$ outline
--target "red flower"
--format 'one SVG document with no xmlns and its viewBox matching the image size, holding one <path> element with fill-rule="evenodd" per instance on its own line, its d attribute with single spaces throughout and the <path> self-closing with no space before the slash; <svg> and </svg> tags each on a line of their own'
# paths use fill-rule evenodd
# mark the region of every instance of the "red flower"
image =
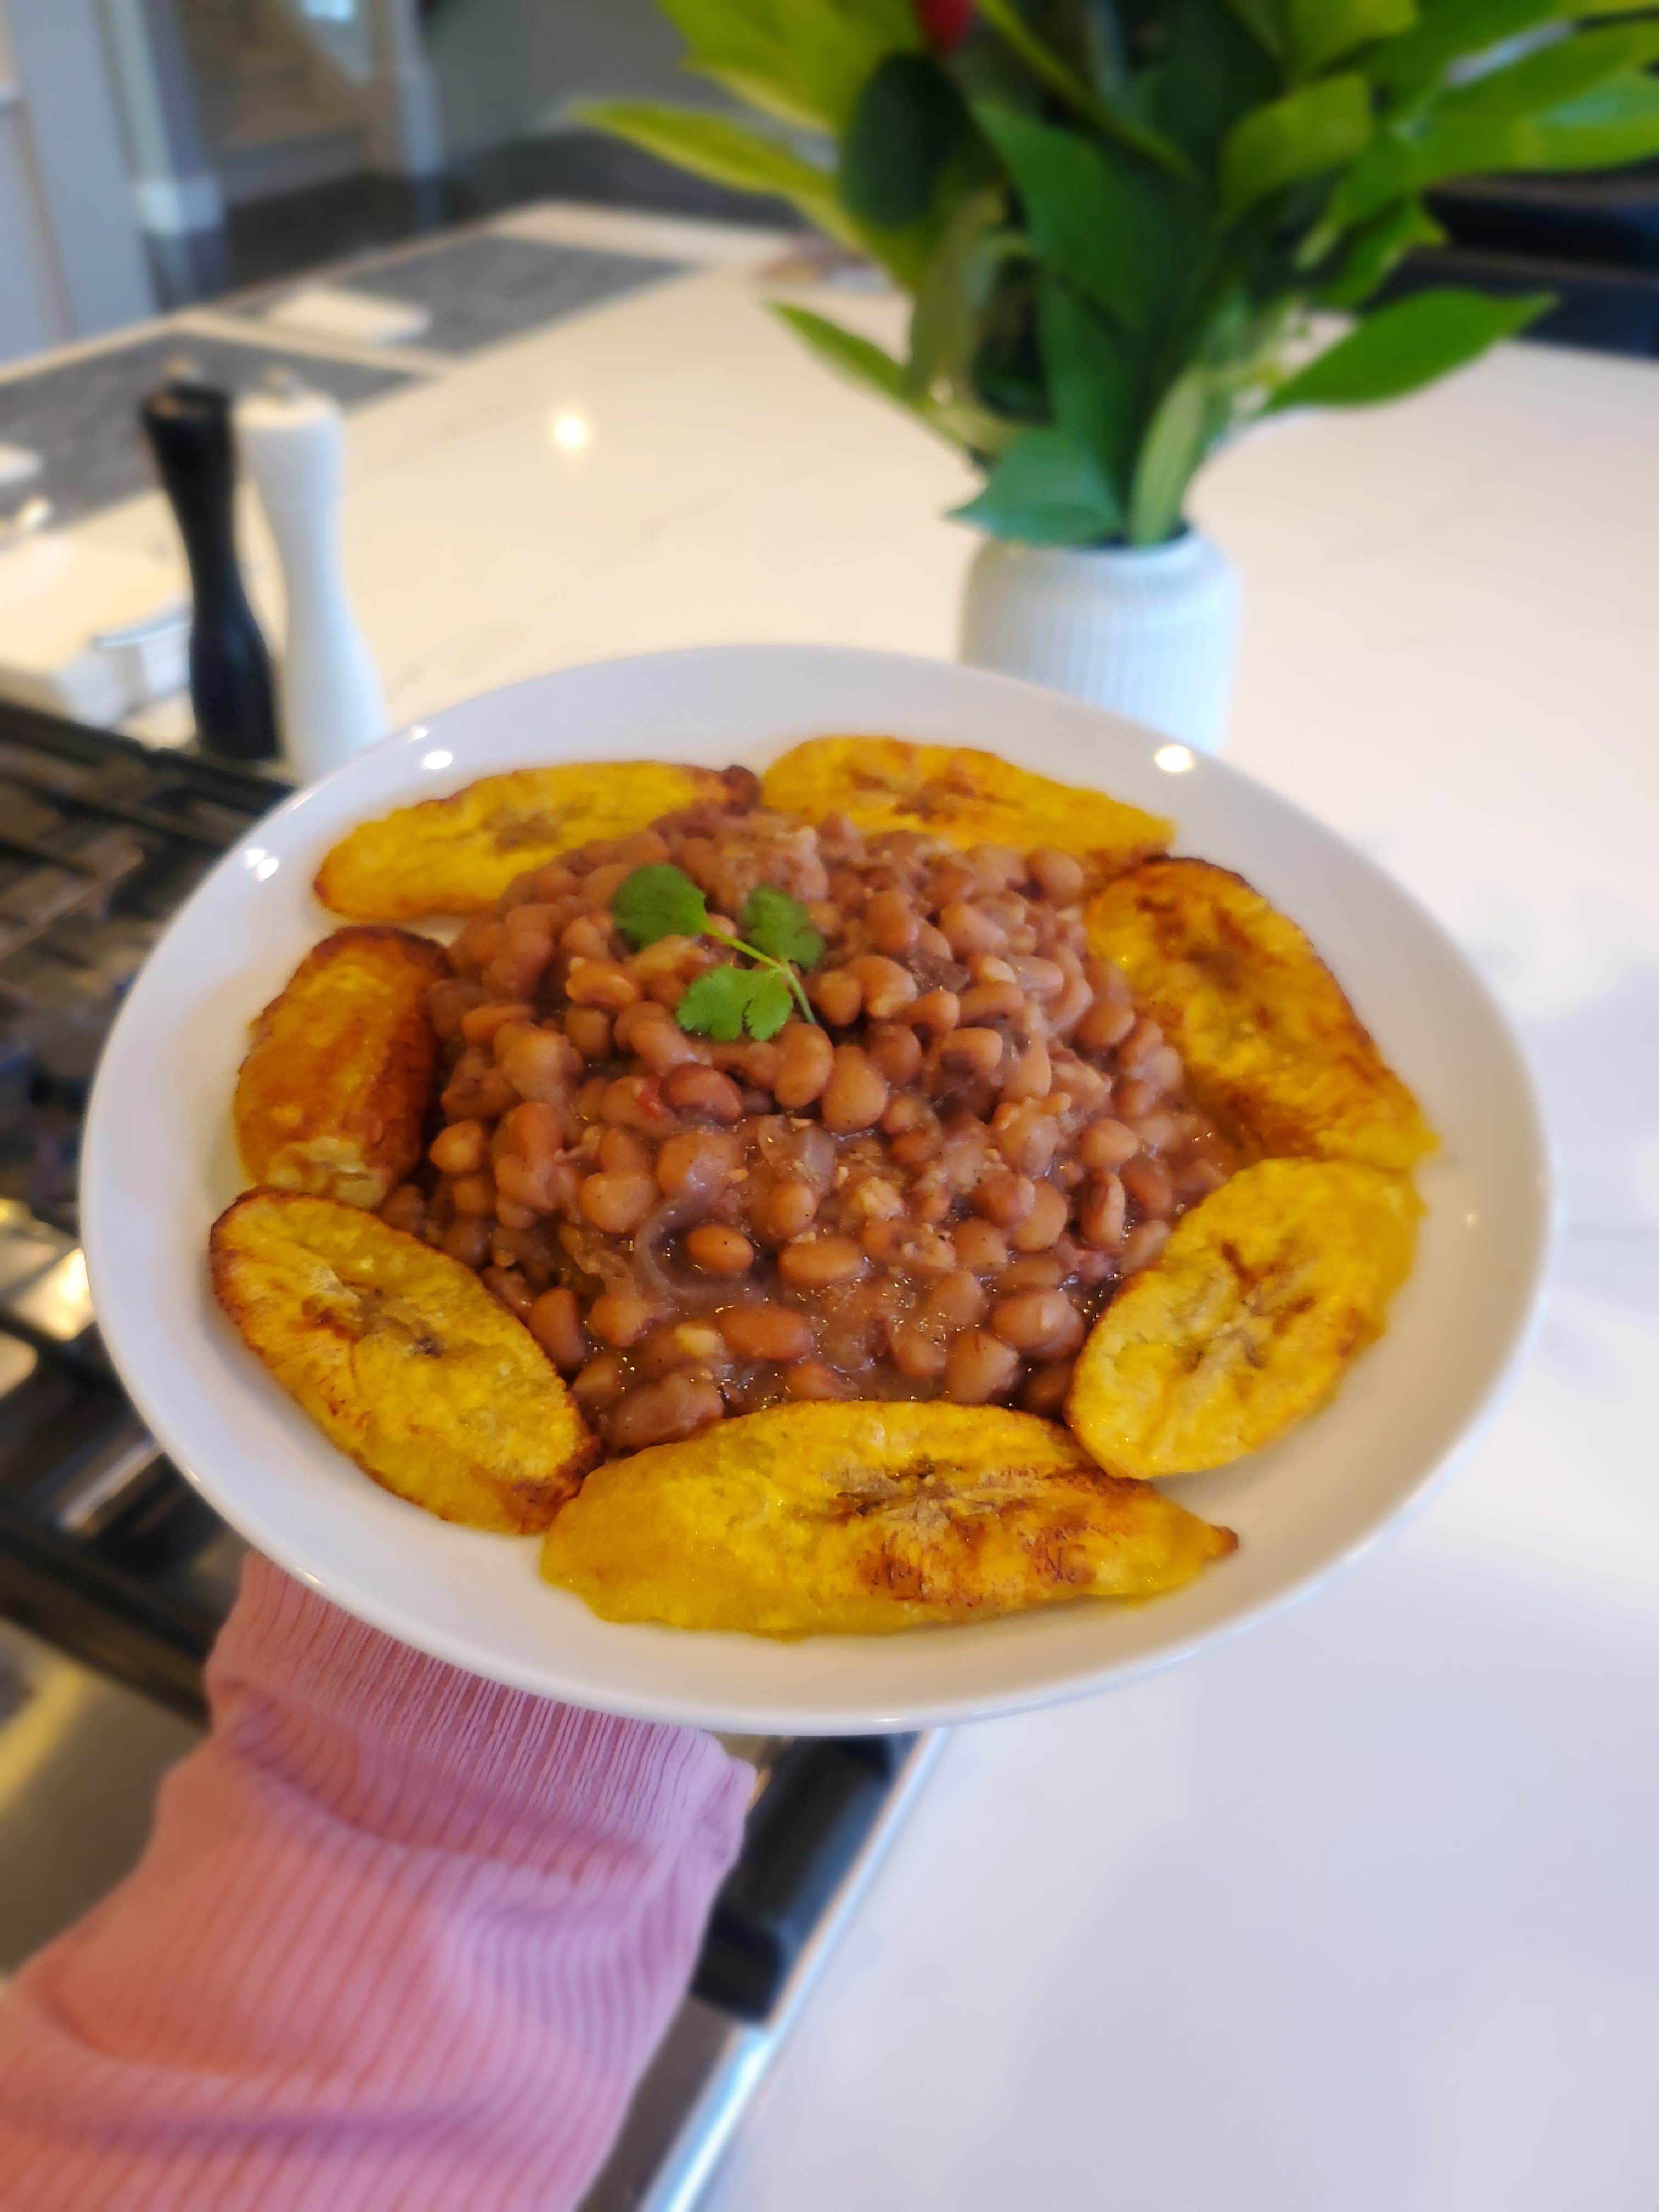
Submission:
<svg viewBox="0 0 1659 2212">
<path fill-rule="evenodd" d="M 969 32 L 973 13 L 973 0 L 914 0 L 915 12 L 924 37 L 933 51 L 947 54 L 961 46 Z"/>
</svg>

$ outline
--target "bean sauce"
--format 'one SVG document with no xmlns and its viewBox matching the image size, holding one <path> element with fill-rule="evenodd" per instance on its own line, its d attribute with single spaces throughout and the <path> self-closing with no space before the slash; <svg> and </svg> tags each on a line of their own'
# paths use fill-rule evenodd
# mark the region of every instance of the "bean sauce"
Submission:
<svg viewBox="0 0 1659 2212">
<path fill-rule="evenodd" d="M 1081 902 L 1093 885 L 1081 860 L 1052 848 L 955 850 L 912 830 L 866 837 L 839 817 L 814 826 L 755 807 L 738 814 L 692 807 L 629 838 L 591 844 L 522 877 L 457 936 L 431 1006 L 445 1060 L 440 1127 L 421 1171 L 387 1199 L 386 1217 L 464 1261 L 537 1336 L 613 1454 L 687 1437 L 722 1417 L 796 1399 L 934 1399 L 1014 1405 L 1057 1419 L 1079 1347 L 1120 1283 L 1156 1257 L 1180 1213 L 1223 1182 L 1237 1162 L 1187 1093 L 1181 1059 L 1111 964 L 1087 954 Z M 666 860 L 694 878 L 726 933 L 751 889 L 765 882 L 805 904 L 826 950 L 804 981 L 817 1019 L 791 1018 L 773 1039 L 719 1042 L 682 1030 L 673 1012 L 693 980 L 729 954 L 709 940 L 672 937 L 636 951 L 617 930 L 607 902 L 635 867 Z"/>
</svg>

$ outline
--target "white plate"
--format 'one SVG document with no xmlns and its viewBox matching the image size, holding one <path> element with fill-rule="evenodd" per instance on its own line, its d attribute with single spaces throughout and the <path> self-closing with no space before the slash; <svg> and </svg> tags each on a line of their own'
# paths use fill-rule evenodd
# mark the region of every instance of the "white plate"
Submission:
<svg viewBox="0 0 1659 2212">
<path fill-rule="evenodd" d="M 1057 695 L 961 666 L 873 653 L 767 646 L 677 653 L 572 669 L 462 704 L 372 749 L 259 823 L 197 891 L 148 962 L 115 1028 L 95 1085 L 84 1147 L 85 1241 L 96 1309 L 110 1352 L 140 1409 L 173 1458 L 251 1542 L 350 1611 L 430 1653 L 508 1684 L 620 1712 L 738 1729 L 804 1732 L 882 1730 L 1012 1711 L 1117 1681 L 1189 1652 L 1307 1585 L 1364 1543 L 1428 1481 L 1484 1407 L 1516 1351 L 1537 1293 L 1548 1223 L 1545 1151 L 1529 1081 L 1500 1015 L 1458 951 L 1398 887 L 1340 840 L 1241 774 Z M 1360 1360 L 1333 1406 L 1255 1458 L 1170 1486 L 1192 1508 L 1239 1531 L 1242 1548 L 1179 1594 L 1139 1607 L 1085 1602 L 993 1624 L 793 1644 L 605 1624 L 538 1578 L 536 1543 L 455 1529 L 380 1491 L 330 1448 L 244 1348 L 210 1302 L 204 1252 L 211 1221 L 240 1187 L 228 1109 L 250 1020 L 331 923 L 310 892 L 320 857 L 349 826 L 393 806 L 512 766 L 610 757 L 761 764 L 800 737 L 834 731 L 973 744 L 1179 817 L 1179 848 L 1237 868 L 1306 927 L 1443 1136 L 1443 1149 L 1420 1178 L 1428 1208 L 1417 1266 L 1381 1342 Z"/>
</svg>

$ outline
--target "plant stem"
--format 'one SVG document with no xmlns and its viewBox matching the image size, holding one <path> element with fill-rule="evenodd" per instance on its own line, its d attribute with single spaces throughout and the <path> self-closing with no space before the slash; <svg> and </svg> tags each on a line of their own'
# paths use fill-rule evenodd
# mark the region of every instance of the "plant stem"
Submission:
<svg viewBox="0 0 1659 2212">
<path fill-rule="evenodd" d="M 710 929 L 704 933 L 715 941 L 749 957 L 757 964 L 781 973 L 806 1020 L 818 1026 L 817 1018 L 806 997 L 798 970 L 790 963 L 767 954 L 744 940 Z"/>
</svg>

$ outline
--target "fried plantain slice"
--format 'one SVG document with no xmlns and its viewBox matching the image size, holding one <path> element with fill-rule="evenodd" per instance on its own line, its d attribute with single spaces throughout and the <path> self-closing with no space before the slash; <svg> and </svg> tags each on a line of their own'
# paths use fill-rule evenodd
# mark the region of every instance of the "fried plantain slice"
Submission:
<svg viewBox="0 0 1659 2212">
<path fill-rule="evenodd" d="M 252 1350 L 334 1445 L 386 1489 L 447 1521 L 516 1534 L 544 1529 L 598 1451 L 562 1381 L 534 1340 L 465 1267 L 374 1216 L 331 1200 L 261 1190 L 239 1198 L 215 1224 L 209 1247 L 214 1295 Z"/>
<path fill-rule="evenodd" d="M 392 927 L 355 927 L 337 931 L 308 952 L 282 993 L 257 1018 L 234 1092 L 234 1119 L 242 1164 L 253 1182 L 374 1209 L 419 1159 L 436 1057 L 436 1041 L 427 1010 L 427 989 L 450 972 L 440 945 Z"/>
<path fill-rule="evenodd" d="M 580 1595 L 602 1618 L 792 1638 L 816 1633 L 879 1633 L 929 1623 L 966 1623 L 1084 1596 L 1146 1597 L 1180 1587 L 1237 1541 L 1152 1491 L 1101 1474 L 1063 1430 L 1028 1414 L 940 1403 L 815 1403 L 783 1407 L 721 1421 L 690 1441 L 655 1447 L 597 1470 L 554 1523 L 543 1549 L 543 1574 Z"/>
<path fill-rule="evenodd" d="M 1066 1414 L 1071 1429 L 1103 1466 L 1127 1477 L 1152 1479 L 1221 1466 L 1269 1443 L 1331 1398 L 1352 1358 L 1382 1332 L 1388 1303 L 1412 1265 L 1420 1205 L 1407 1180 L 1350 1162 L 1268 1160 L 1243 1170 L 1180 1220 L 1158 1260 L 1127 1280 L 1090 1334 L 1075 1368 Z"/>
<path fill-rule="evenodd" d="M 963 849 L 982 842 L 1006 845 L 1020 852 L 1048 846 L 1095 860 L 1103 874 L 1129 866 L 1166 848 L 1176 824 L 1093 790 L 1058 782 L 981 750 L 921 744 L 884 737 L 824 737 L 798 744 L 769 767 L 762 778 L 763 801 L 769 808 L 801 814 L 815 821 L 839 812 L 868 832 L 920 830 Z"/>
<path fill-rule="evenodd" d="M 1337 982 L 1300 928 L 1237 875 L 1199 860 L 1163 859 L 1142 866 L 1109 883 L 1090 904 L 1086 918 L 1090 945 L 1123 969 L 1139 1007 L 1155 1019 L 1182 1055 L 1192 1090 L 1260 1154 L 1353 1159 L 1404 1173 L 1437 1142 L 1412 1093 L 1389 1066 Z"/>
<path fill-rule="evenodd" d="M 315 878 L 316 896 L 331 910 L 361 921 L 400 921 L 430 915 L 464 915 L 488 909 L 517 877 L 583 843 L 622 836 L 644 828 L 661 815 L 701 803 L 738 805 L 755 787 L 745 773 L 654 763 L 605 762 L 518 770 L 483 778 L 445 798 L 419 802 L 357 827 L 328 853 Z"/>
</svg>

